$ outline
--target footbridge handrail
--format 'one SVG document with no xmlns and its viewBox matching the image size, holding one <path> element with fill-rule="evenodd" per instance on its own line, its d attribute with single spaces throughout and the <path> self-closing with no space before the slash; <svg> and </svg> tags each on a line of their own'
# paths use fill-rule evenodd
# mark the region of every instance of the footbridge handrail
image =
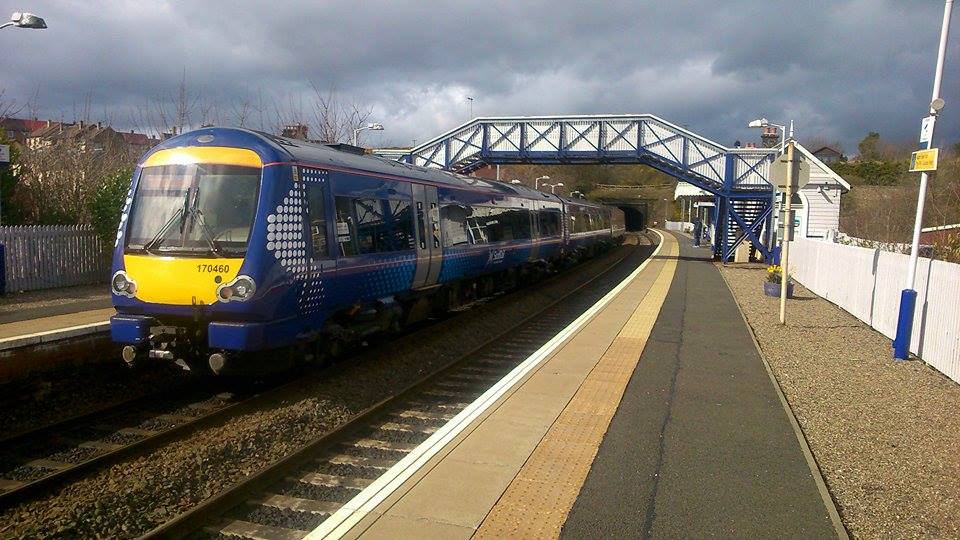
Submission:
<svg viewBox="0 0 960 540">
<path fill-rule="evenodd" d="M 622 114 L 618 115 L 598 115 L 479 117 L 412 148 L 403 160 L 417 165 L 464 172 L 469 172 L 485 164 L 510 163 L 645 163 L 692 182 L 716 194 L 725 187 L 732 190 L 770 191 L 767 179 L 769 161 L 773 151 L 766 149 L 731 149 L 703 136 L 651 114 Z"/>
</svg>

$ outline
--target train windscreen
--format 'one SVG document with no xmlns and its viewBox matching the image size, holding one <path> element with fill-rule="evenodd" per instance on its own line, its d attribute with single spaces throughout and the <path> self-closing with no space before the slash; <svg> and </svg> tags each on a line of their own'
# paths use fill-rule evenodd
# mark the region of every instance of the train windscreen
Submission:
<svg viewBox="0 0 960 540">
<path fill-rule="evenodd" d="M 127 250 L 151 253 L 235 256 L 241 256 L 246 252 L 252 223 L 255 217 L 261 174 L 261 168 L 231 165 L 209 164 L 147 166 L 142 171 L 129 218 L 127 237 Z"/>
</svg>

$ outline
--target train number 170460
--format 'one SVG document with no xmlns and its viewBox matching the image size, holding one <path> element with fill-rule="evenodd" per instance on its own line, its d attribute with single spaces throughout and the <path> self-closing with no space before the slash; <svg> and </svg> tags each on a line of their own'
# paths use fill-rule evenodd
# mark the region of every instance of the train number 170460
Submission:
<svg viewBox="0 0 960 540">
<path fill-rule="evenodd" d="M 229 273 L 230 269 L 229 265 L 223 264 L 198 264 L 197 269 L 199 273 Z"/>
</svg>

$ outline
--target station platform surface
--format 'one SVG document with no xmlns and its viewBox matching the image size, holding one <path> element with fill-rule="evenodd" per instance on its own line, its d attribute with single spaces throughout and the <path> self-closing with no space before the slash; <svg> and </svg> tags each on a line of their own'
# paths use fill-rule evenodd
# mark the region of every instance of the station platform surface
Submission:
<svg viewBox="0 0 960 540">
<path fill-rule="evenodd" d="M 111 307 L 106 308 L 88 309 L 74 312 L 13 321 L 0 324 L 0 350 L 9 349 L 101 332 L 109 331 L 109 318 L 117 312 Z"/>
<path fill-rule="evenodd" d="M 763 362 L 735 302 L 707 250 L 689 247 L 689 239 L 664 232 L 660 247 L 622 289 L 462 431 L 389 489 L 375 483 L 380 492 L 340 511 L 307 538 L 521 538 L 726 537 L 843 537 L 845 533 L 794 422 Z"/>
</svg>

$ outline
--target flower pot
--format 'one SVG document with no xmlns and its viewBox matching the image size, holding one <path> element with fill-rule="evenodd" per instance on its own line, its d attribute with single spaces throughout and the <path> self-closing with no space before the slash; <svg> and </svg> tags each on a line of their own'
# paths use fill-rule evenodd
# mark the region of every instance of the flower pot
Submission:
<svg viewBox="0 0 960 540">
<path fill-rule="evenodd" d="M 779 297 L 780 295 L 781 286 L 780 284 L 767 281 L 763 283 L 763 290 L 765 295 L 773 297 Z M 787 297 L 792 299 L 793 295 L 794 284 L 792 282 L 787 284 Z"/>
</svg>

